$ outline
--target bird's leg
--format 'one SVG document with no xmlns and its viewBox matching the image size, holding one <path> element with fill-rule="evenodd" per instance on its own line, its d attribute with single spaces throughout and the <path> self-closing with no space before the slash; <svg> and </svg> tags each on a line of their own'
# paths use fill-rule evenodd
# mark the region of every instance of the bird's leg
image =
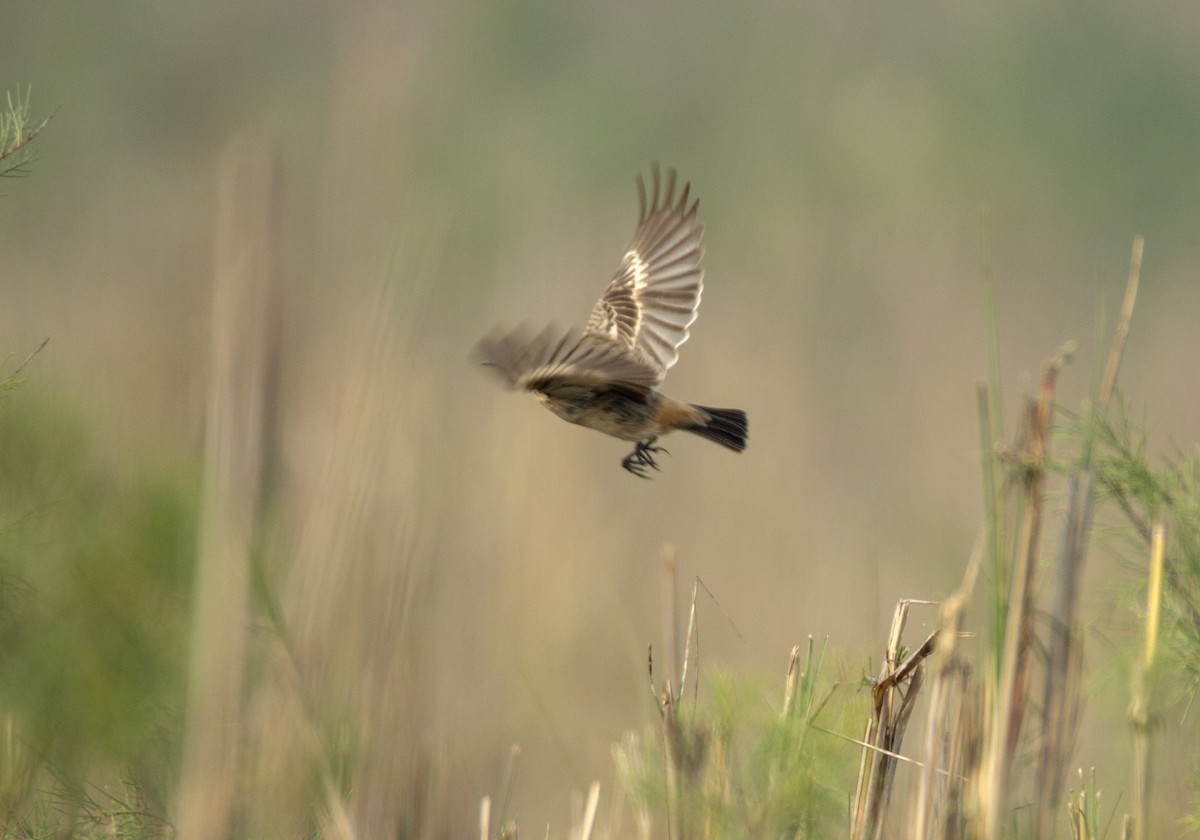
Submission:
<svg viewBox="0 0 1200 840">
<path fill-rule="evenodd" d="M 641 454 L 639 450 L 635 449 L 635 451 L 626 456 L 622 461 L 623 468 L 635 475 L 641 478 L 649 478 L 644 471 L 644 463 L 641 459 Z"/>
<path fill-rule="evenodd" d="M 640 451 L 640 456 L 645 464 L 659 470 L 658 465 L 652 456 L 655 453 L 661 452 L 670 455 L 669 451 L 662 447 L 653 445 L 657 439 L 656 437 L 643 442 L 636 443 L 635 451 Z"/>
<path fill-rule="evenodd" d="M 658 439 L 654 437 L 644 442 L 640 441 L 636 442 L 634 451 L 623 459 L 622 467 L 641 478 L 649 478 L 645 473 L 645 467 L 649 466 L 657 471 L 661 470 L 653 456 L 654 453 L 662 452 L 670 454 L 665 448 L 652 445 Z"/>
</svg>

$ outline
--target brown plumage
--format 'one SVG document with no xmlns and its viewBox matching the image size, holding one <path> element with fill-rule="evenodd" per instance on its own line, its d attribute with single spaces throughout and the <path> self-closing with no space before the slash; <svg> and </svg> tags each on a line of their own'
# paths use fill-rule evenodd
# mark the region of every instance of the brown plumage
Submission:
<svg viewBox="0 0 1200 840">
<path fill-rule="evenodd" d="M 598 301 L 582 333 L 549 326 L 536 334 L 524 326 L 506 333 L 494 332 L 479 343 L 476 352 L 513 387 L 531 391 L 547 408 L 565 420 L 635 443 L 635 450 L 621 462 L 628 471 L 646 478 L 645 467 L 659 468 L 653 456 L 664 449 L 654 445 L 658 438 L 675 429 L 687 430 L 739 452 L 745 449 L 748 424 L 745 413 L 737 409 L 715 409 L 672 400 L 656 390 L 678 358 L 678 347 L 689 337 L 689 328 L 696 319 L 703 283 L 701 267 L 703 225 L 697 222 L 698 199 L 689 204 L 690 183 L 675 198 L 676 172 L 668 169 L 664 186 L 657 166 L 653 167 L 649 202 L 643 180 L 638 176 L 639 224 L 613 280 Z"/>
</svg>

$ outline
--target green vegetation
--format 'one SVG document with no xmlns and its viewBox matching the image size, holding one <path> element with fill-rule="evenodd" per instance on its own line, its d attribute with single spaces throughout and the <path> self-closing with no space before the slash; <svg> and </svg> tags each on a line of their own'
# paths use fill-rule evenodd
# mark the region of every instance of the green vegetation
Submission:
<svg viewBox="0 0 1200 840">
<path fill-rule="evenodd" d="M 30 114 L 31 88 L 27 88 L 23 98 L 20 89 L 17 90 L 15 100 L 11 92 L 6 92 L 4 109 L 0 109 L 0 177 L 9 177 L 27 175 L 37 154 L 30 144 L 50 121 L 51 117 L 46 117 L 35 124 Z"/>
<path fill-rule="evenodd" d="M 30 387 L 10 394 L 0 406 L 4 431 L 0 436 L 0 670 L 0 720 L 5 734 L 0 762 L 0 824 L 6 837 L 46 836 L 76 825 L 86 837 L 136 822 L 151 834 L 123 833 L 117 836 L 161 836 L 177 773 L 189 592 L 195 553 L 195 481 L 192 475 L 146 461 L 115 467 L 99 456 L 81 420 L 69 411 L 44 403 Z"/>
<path fill-rule="evenodd" d="M 761 679 L 743 675 L 718 674 L 708 681 L 703 702 L 691 702 L 665 688 L 661 697 L 662 725 L 639 735 L 632 733 L 614 748 L 614 757 L 634 814 L 630 821 L 640 837 L 662 837 L 670 828 L 674 836 L 748 838 L 769 836 L 824 837 L 844 832 L 846 791 L 843 783 L 853 775 L 854 753 L 850 743 L 819 738 L 853 725 L 851 715 L 862 716 L 861 700 L 829 702 L 838 689 L 821 678 L 823 650 L 816 653 L 811 639 L 804 658 L 794 649 L 786 677 L 770 691 Z M 600 833 L 618 836 L 629 833 L 629 826 L 602 825 Z"/>
</svg>

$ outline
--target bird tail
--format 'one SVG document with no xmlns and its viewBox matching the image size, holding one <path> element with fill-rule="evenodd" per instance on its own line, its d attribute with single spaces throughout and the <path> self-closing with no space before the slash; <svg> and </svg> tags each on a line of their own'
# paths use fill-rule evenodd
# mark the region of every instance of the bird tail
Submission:
<svg viewBox="0 0 1200 840">
<path fill-rule="evenodd" d="M 739 452 L 745 450 L 747 444 L 748 424 L 746 413 L 738 409 L 724 409 L 693 405 L 692 407 L 700 411 L 707 418 L 703 422 L 685 426 L 686 430 Z"/>
</svg>

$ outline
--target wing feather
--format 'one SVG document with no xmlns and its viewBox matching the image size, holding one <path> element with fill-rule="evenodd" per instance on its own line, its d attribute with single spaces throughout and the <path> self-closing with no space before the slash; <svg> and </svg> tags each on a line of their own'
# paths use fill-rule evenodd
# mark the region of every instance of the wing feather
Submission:
<svg viewBox="0 0 1200 840">
<path fill-rule="evenodd" d="M 648 203 L 645 182 L 638 176 L 639 206 L 639 226 L 615 276 L 593 310 L 586 329 L 586 334 L 606 338 L 626 348 L 656 372 L 655 385 L 678 360 L 678 348 L 689 336 L 688 328 L 695 320 L 702 292 L 703 273 L 699 266 L 703 252 L 701 243 L 704 227 L 697 222 L 698 199 L 689 204 L 690 184 L 686 182 L 677 200 L 675 195 L 676 172 L 668 168 L 665 186 L 661 182 L 659 169 L 656 164 L 652 169 L 652 192 Z"/>
<path fill-rule="evenodd" d="M 513 388 L 536 391 L 547 391 L 564 384 L 598 387 L 622 386 L 638 391 L 648 391 L 658 382 L 657 371 L 622 345 L 603 336 L 549 325 L 536 335 L 525 325 L 506 333 L 494 332 L 479 342 L 475 352 L 485 365 L 492 367 Z"/>
</svg>

